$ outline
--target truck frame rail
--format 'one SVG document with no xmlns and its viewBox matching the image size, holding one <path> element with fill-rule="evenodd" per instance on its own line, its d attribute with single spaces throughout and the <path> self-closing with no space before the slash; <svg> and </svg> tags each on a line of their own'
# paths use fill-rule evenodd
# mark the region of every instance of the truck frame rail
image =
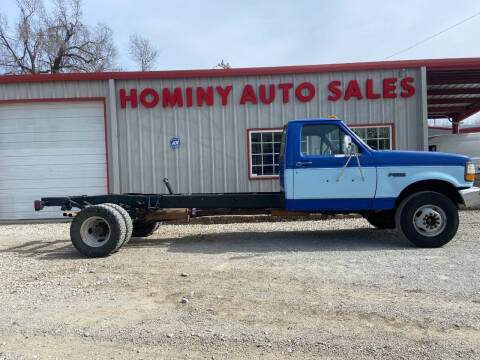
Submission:
<svg viewBox="0 0 480 360">
<path fill-rule="evenodd" d="M 88 206 L 106 203 L 111 203 L 121 205 L 127 208 L 154 209 L 183 208 L 210 209 L 260 209 L 285 208 L 285 198 L 283 192 L 254 192 L 252 193 L 208 193 L 176 194 L 141 194 L 133 193 L 90 196 L 84 195 L 80 196 L 52 197 L 44 197 L 39 200 L 35 201 L 35 208 L 38 212 L 46 206 L 60 206 L 64 212 L 76 208 L 83 209 Z"/>
</svg>

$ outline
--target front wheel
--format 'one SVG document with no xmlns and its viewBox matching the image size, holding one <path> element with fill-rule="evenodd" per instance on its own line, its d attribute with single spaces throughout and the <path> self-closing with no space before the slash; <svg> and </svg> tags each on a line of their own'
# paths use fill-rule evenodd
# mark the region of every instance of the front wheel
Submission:
<svg viewBox="0 0 480 360">
<path fill-rule="evenodd" d="M 408 240 L 417 246 L 428 248 L 441 247 L 450 241 L 455 235 L 458 229 L 459 221 L 457 208 L 454 202 L 444 195 L 436 192 L 425 191 L 414 193 L 403 200 L 397 209 L 395 219 L 397 227 Z"/>
</svg>

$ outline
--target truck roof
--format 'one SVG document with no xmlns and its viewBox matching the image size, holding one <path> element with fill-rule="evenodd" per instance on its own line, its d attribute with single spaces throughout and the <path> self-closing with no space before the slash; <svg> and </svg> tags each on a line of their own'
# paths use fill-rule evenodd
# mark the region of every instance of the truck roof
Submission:
<svg viewBox="0 0 480 360">
<path fill-rule="evenodd" d="M 312 121 L 312 122 L 314 121 L 319 122 L 317 121 L 334 122 L 344 122 L 340 119 L 336 118 L 314 118 L 310 119 L 298 119 L 289 121 L 288 123 L 303 123 Z"/>
</svg>

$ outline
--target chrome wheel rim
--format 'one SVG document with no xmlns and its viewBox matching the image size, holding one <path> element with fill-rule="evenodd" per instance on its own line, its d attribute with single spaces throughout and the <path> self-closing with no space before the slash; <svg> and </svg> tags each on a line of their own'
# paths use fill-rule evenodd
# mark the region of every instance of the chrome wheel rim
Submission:
<svg viewBox="0 0 480 360">
<path fill-rule="evenodd" d="M 111 231 L 110 226 L 106 220 L 101 217 L 90 217 L 83 222 L 80 229 L 80 234 L 83 242 L 87 245 L 91 247 L 98 247 L 102 246 L 107 243 L 110 237 Z"/>
<path fill-rule="evenodd" d="M 424 205 L 419 208 L 414 212 L 413 219 L 413 224 L 416 231 L 420 234 L 424 236 L 431 237 L 437 236 L 443 232 L 446 226 L 447 220 L 445 212 L 439 207 L 434 205 Z"/>
</svg>

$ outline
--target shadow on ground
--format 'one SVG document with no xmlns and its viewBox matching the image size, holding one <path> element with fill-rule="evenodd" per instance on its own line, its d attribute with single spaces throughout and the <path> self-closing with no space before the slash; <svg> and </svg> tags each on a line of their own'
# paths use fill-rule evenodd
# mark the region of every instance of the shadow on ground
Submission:
<svg viewBox="0 0 480 360">
<path fill-rule="evenodd" d="M 23 243 L 19 245 L 0 250 L 0 253 L 13 253 L 25 257 L 32 257 L 46 259 L 79 259 L 84 258 L 73 246 L 70 240 L 58 240 L 54 241 L 32 241 Z"/>
<path fill-rule="evenodd" d="M 395 230 L 386 230 L 382 231 L 370 228 L 362 228 L 358 229 L 348 229 L 324 231 L 302 231 L 244 232 L 233 232 L 193 235 L 176 238 L 155 238 L 159 233 L 153 235 L 149 238 L 134 238 L 125 246 L 125 250 L 132 248 L 149 248 L 163 246 L 167 247 L 169 252 L 194 253 L 215 254 L 233 252 L 254 252 L 263 253 L 279 251 L 286 252 L 337 251 L 401 250 L 412 248 L 411 244 L 405 240 Z"/>
<path fill-rule="evenodd" d="M 130 242 L 124 246 L 122 252 L 127 252 L 131 249 L 144 249 L 167 248 L 167 252 L 178 253 L 194 253 L 211 254 L 236 253 L 302 252 L 325 251 L 361 251 L 384 250 L 397 250 L 414 249 L 409 242 L 403 239 L 396 231 L 390 230 L 382 231 L 370 228 L 322 231 L 284 231 L 262 232 L 231 232 L 195 235 L 180 237 L 159 238 L 160 231 L 148 238 L 132 238 Z M 69 240 L 58 240 L 56 241 L 33 241 L 0 250 L 0 253 L 15 253 L 24 257 L 33 257 L 46 260 L 63 259 L 84 259 L 82 255 L 78 253 Z"/>
</svg>

